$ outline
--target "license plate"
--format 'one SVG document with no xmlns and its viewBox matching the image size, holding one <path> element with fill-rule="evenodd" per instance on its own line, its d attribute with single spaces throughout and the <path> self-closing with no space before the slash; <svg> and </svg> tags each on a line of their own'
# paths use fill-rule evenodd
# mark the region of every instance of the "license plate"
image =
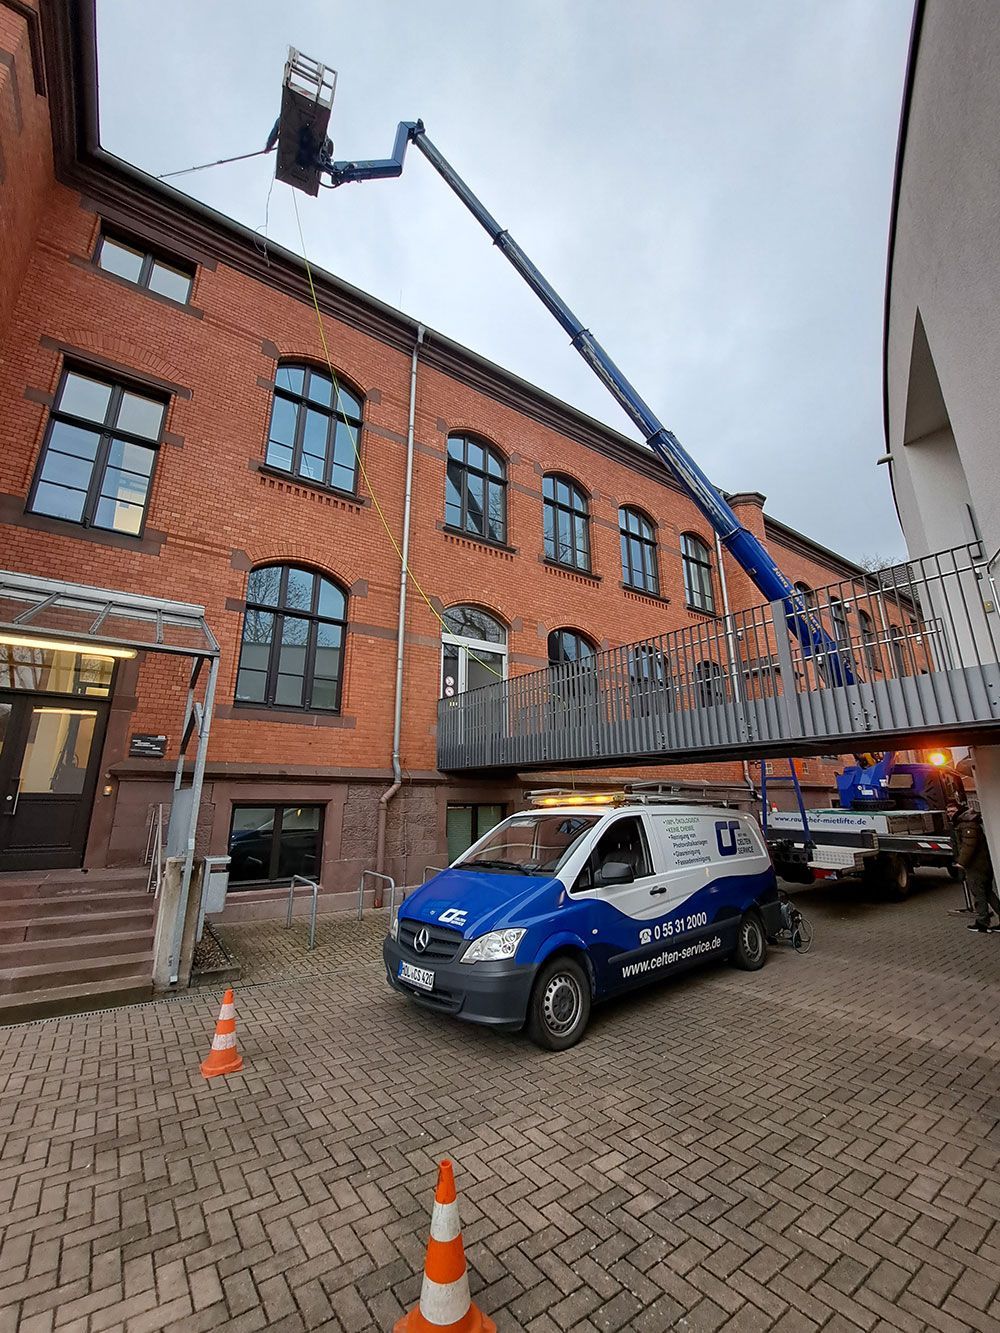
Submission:
<svg viewBox="0 0 1000 1333">
<path fill-rule="evenodd" d="M 416 987 L 429 991 L 433 989 L 435 975 L 433 971 L 417 967 L 405 962 L 400 962 L 397 977 L 403 981 Z"/>
</svg>

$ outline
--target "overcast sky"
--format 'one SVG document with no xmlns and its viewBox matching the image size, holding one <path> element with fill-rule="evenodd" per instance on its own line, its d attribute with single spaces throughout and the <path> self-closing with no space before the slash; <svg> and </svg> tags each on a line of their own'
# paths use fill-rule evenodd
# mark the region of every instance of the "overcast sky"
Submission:
<svg viewBox="0 0 1000 1333">
<path fill-rule="evenodd" d="M 514 236 L 717 484 L 729 490 L 762 490 L 772 514 L 853 558 L 904 553 L 881 455 L 881 336 L 886 240 L 896 133 L 913 0 L 512 0 L 489 5 L 461 0 L 291 0 L 171 0 L 170 5 L 99 0 L 102 143 L 153 175 L 261 147 L 279 108 L 281 74 L 289 43 L 339 69 L 332 129 L 337 158 L 388 157 L 398 120 L 423 118 L 430 136 Z M 548 315 L 425 161 L 413 154 L 401 180 L 354 185 L 299 201 L 310 259 L 628 434 L 635 431 Z M 299 251 L 289 189 L 275 183 L 267 211 L 273 157 L 182 176 L 172 184 L 253 228 Z"/>
</svg>

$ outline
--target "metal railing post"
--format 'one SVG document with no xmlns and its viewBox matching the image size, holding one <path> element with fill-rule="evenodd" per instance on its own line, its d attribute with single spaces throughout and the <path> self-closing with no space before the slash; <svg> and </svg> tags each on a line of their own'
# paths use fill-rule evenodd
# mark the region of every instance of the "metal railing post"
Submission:
<svg viewBox="0 0 1000 1333">
<path fill-rule="evenodd" d="M 358 903 L 358 921 L 363 920 L 363 912 L 364 892 L 366 879 L 370 878 L 382 881 L 389 886 L 394 896 L 395 892 L 395 880 L 390 876 L 370 870 L 366 870 L 361 873 L 359 882 Z"/>
<path fill-rule="evenodd" d="M 311 888 L 312 894 L 308 951 L 312 951 L 315 946 L 319 886 L 317 882 L 307 877 L 296 874 L 292 876 L 289 886 L 289 891 L 286 921 L 286 929 L 290 929 L 292 924 L 294 901 L 294 891 L 297 883 L 305 885 Z"/>
</svg>

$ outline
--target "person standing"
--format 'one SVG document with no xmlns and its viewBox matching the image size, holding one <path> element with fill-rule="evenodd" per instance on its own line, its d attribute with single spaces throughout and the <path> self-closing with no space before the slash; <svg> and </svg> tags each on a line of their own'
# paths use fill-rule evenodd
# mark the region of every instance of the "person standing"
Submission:
<svg viewBox="0 0 1000 1333">
<path fill-rule="evenodd" d="M 1000 906 L 988 844 L 980 814 L 967 805 L 951 801 L 947 808 L 955 831 L 957 847 L 956 863 L 963 875 L 974 905 L 975 921 L 966 928 L 981 933 L 1000 930 L 1000 927 L 991 927 L 991 910 L 1000 918 Z"/>
</svg>

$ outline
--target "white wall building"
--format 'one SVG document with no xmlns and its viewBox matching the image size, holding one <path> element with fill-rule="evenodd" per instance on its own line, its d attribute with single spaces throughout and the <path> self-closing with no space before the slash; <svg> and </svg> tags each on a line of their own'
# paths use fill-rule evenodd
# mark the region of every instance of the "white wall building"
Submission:
<svg viewBox="0 0 1000 1333">
<path fill-rule="evenodd" d="M 886 437 L 895 503 L 911 557 L 979 540 L 986 560 L 1000 549 L 1000 24 L 999 0 L 917 0 L 902 110 L 889 247 L 886 300 L 884 384 Z M 975 750 L 976 774 L 995 866 L 1000 867 L 1000 746 Z M 988 580 L 979 580 L 979 590 L 987 605 L 992 598 Z M 994 611 L 993 635 L 1000 636 L 1000 613 Z M 1000 558 L 991 566 L 994 577 L 1000 580 Z"/>
</svg>

